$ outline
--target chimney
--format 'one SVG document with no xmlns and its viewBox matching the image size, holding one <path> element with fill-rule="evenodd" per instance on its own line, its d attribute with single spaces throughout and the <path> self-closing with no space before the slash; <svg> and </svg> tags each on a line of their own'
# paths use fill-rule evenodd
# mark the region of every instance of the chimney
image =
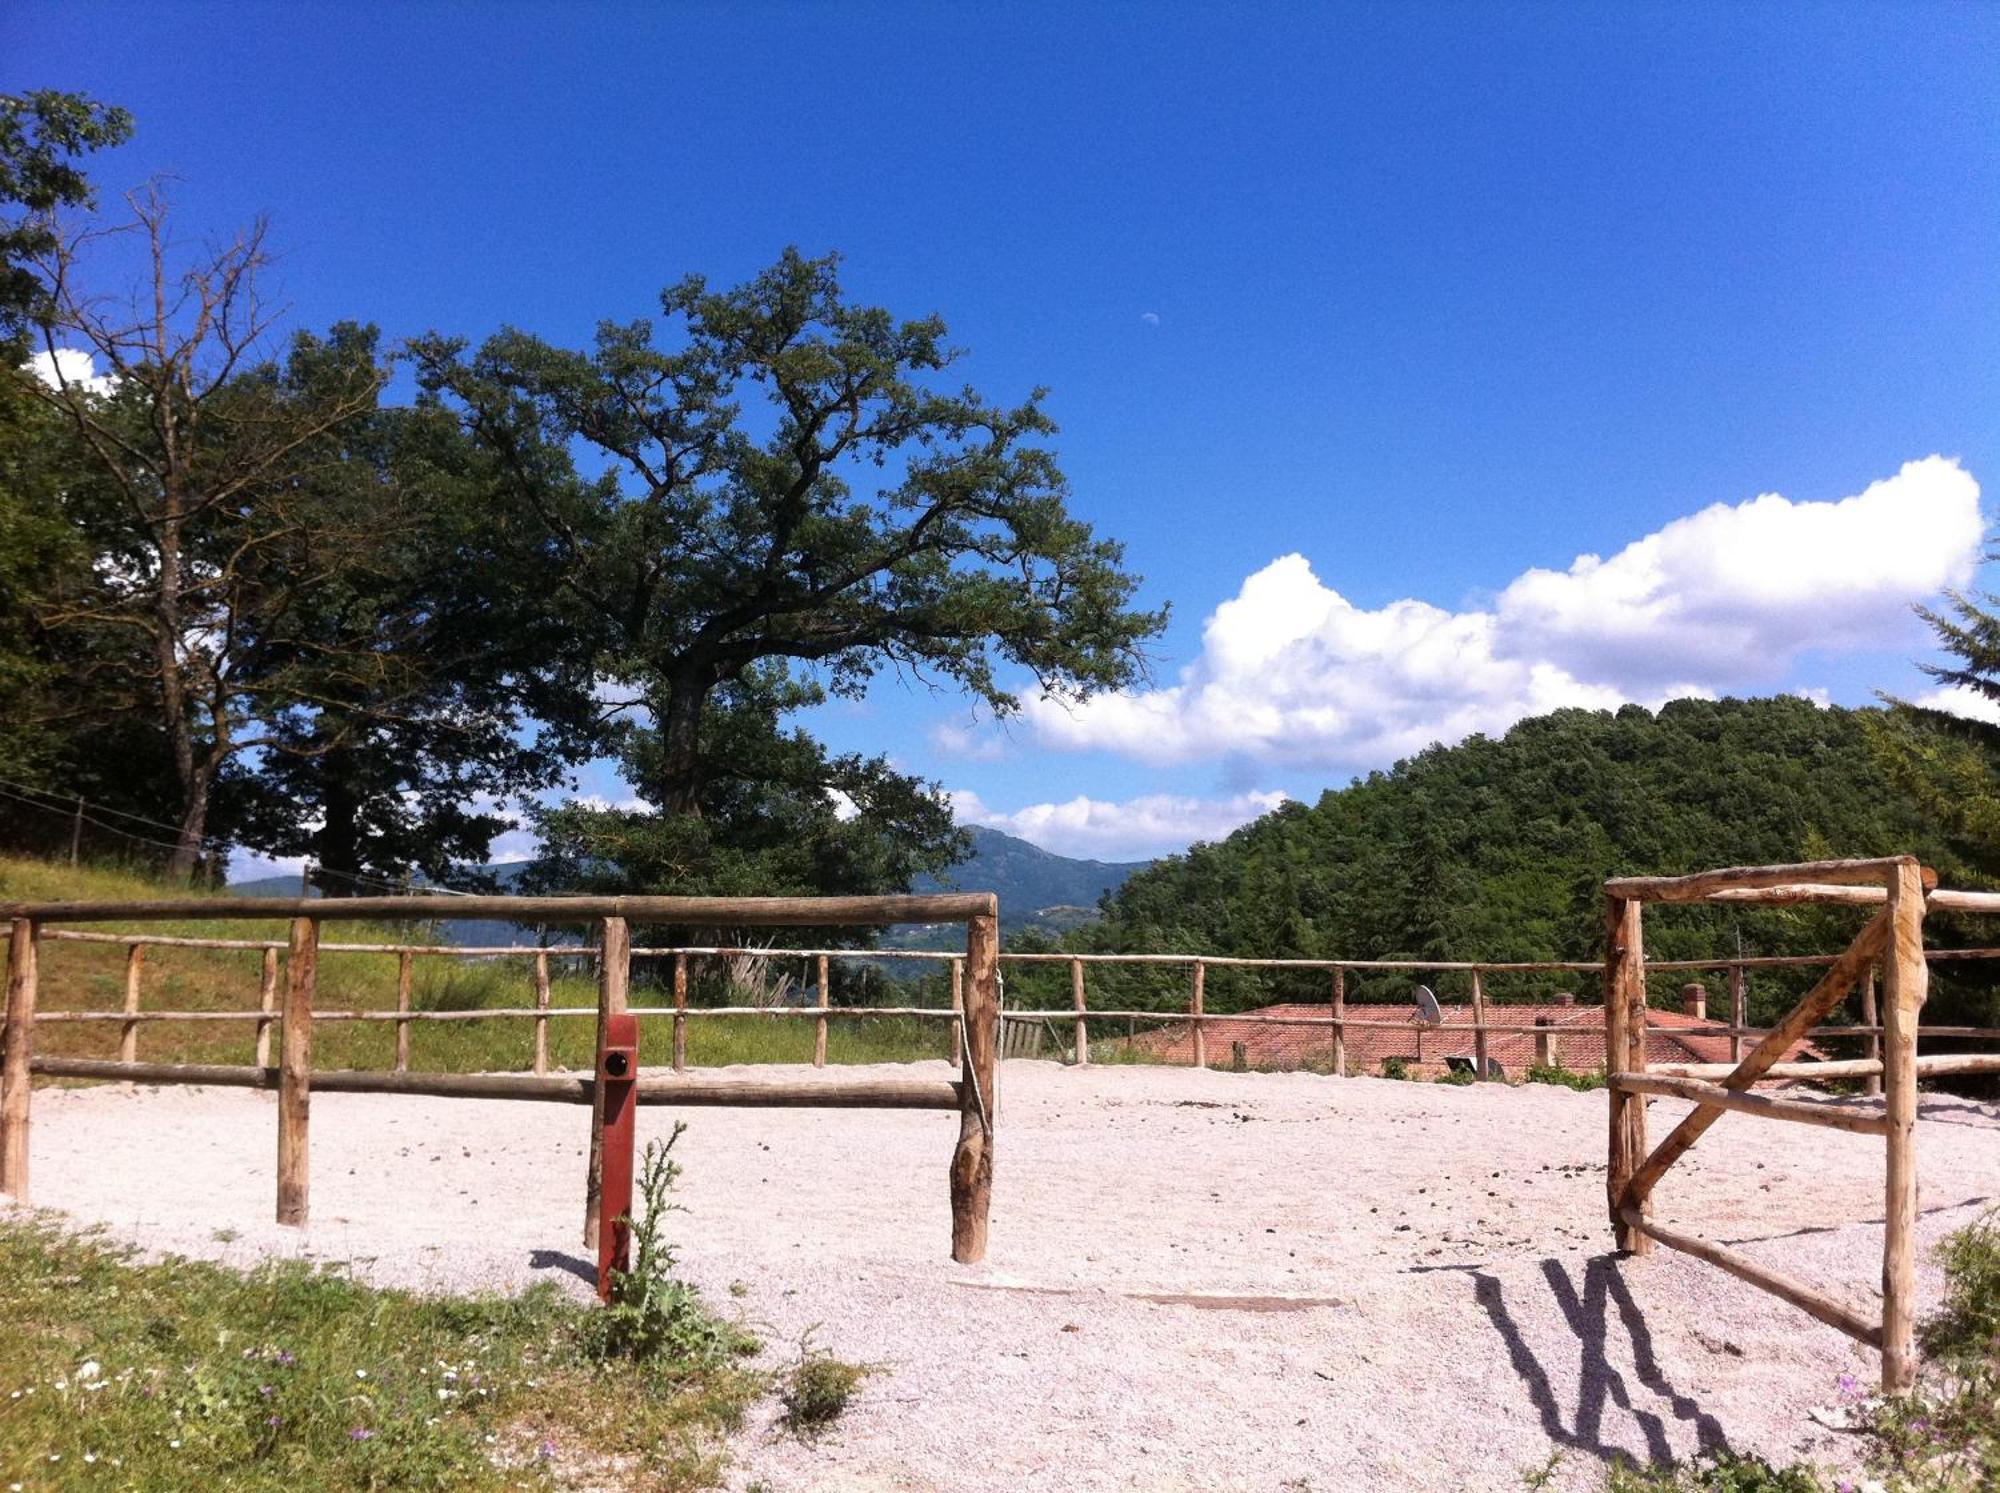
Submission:
<svg viewBox="0 0 2000 1493">
<path fill-rule="evenodd" d="M 1681 988 L 1681 1005 L 1684 1013 L 1698 1020 L 1706 1020 L 1706 990 L 1704 985 L 1698 982 L 1689 982 Z"/>
<path fill-rule="evenodd" d="M 1571 992 L 1557 992 L 1553 998 L 1553 1004 L 1562 1007 L 1573 1007 L 1575 1003 L 1575 995 Z"/>
</svg>

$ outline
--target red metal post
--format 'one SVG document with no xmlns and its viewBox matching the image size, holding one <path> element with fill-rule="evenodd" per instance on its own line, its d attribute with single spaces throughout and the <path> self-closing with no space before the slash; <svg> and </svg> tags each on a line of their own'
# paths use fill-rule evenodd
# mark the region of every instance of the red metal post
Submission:
<svg viewBox="0 0 2000 1493">
<path fill-rule="evenodd" d="M 620 1011 L 607 1017 L 605 1044 L 598 1057 L 596 1080 L 603 1092 L 603 1145 L 599 1207 L 597 1295 L 608 1302 L 612 1293 L 614 1271 L 629 1270 L 630 1228 L 635 1162 L 635 1085 L 639 1068 L 639 1037 L 637 1017 Z"/>
</svg>

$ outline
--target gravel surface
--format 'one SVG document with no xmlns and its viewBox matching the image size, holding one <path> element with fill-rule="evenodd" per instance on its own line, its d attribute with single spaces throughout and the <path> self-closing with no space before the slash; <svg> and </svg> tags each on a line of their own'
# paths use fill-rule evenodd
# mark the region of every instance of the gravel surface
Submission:
<svg viewBox="0 0 2000 1493">
<path fill-rule="evenodd" d="M 797 1493 L 855 1490 L 1275 1490 L 1507 1488 L 1560 1452 L 1555 1488 L 1599 1487 L 1608 1458 L 1685 1456 L 1707 1446 L 1848 1464 L 1857 1448 L 1807 1415 L 1837 1401 L 1837 1375 L 1875 1376 L 1873 1356 L 1777 1300 L 1671 1251 L 1621 1262 L 1609 1254 L 1603 1195 L 1605 1098 L 1560 1090 L 1015 1062 L 1005 1068 L 989 1261 L 971 1269 L 950 1263 L 946 1171 L 957 1118 L 925 1112 L 691 1109 L 677 1232 L 685 1275 L 760 1326 L 778 1363 L 799 1338 L 877 1369 L 838 1428 L 808 1444 L 756 1423 L 739 1439 L 731 1486 Z M 336 1095 L 314 1099 L 312 1226 L 303 1234 L 273 1225 L 275 1115 L 272 1097 L 233 1090 L 99 1088 L 38 1092 L 33 1140 L 37 1201 L 147 1246 L 243 1263 L 273 1252 L 347 1261 L 372 1280 L 431 1289 L 511 1288 L 549 1276 L 584 1291 L 580 1223 L 585 1114 L 570 1106 Z M 1662 1185 L 1657 1213 L 1876 1310 L 1881 1238 L 1880 1140 L 1728 1115 Z M 1926 1101 L 1920 1138 L 1926 1244 L 1977 1215 L 2000 1190 L 2000 1111 L 1943 1096 Z M 1656 1139 L 1687 1107 L 1663 1099 L 1651 1107 Z M 670 1112 L 644 1109 L 640 1135 L 665 1134 Z"/>
</svg>

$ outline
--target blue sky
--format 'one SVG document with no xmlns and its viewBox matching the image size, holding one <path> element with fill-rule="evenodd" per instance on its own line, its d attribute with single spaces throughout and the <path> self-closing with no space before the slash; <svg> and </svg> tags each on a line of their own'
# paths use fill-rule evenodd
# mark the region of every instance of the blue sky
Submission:
<svg viewBox="0 0 2000 1493">
<path fill-rule="evenodd" d="M 813 722 L 838 747 L 881 750 L 964 795 L 964 809 L 1071 853 L 1136 857 L 1220 833 L 1281 793 L 1308 798 L 1411 748 L 1555 704 L 1802 689 L 1845 703 L 1923 687 L 1910 662 L 1926 644 L 1907 607 L 1974 576 L 1984 485 L 2000 470 L 2000 13 L 1983 6 L 1228 7 L 60 5 L 17 0 L 0 14 L 0 87 L 79 87 L 135 110 L 138 138 L 95 168 L 107 188 L 172 172 L 187 228 L 216 232 L 268 211 L 295 322 L 373 319 L 394 337 L 434 328 L 479 336 L 506 322 L 579 343 L 599 318 L 645 315 L 662 285 L 696 269 L 723 283 L 747 277 L 789 244 L 846 254 L 849 291 L 907 314 L 944 313 L 975 385 L 1001 399 L 1047 384 L 1078 512 L 1125 543 L 1148 602 L 1174 605 L 1152 689 L 1068 719 L 1035 710 L 1001 733 L 951 700 L 888 685 Z M 601 769 L 584 787 L 619 796 Z"/>
</svg>

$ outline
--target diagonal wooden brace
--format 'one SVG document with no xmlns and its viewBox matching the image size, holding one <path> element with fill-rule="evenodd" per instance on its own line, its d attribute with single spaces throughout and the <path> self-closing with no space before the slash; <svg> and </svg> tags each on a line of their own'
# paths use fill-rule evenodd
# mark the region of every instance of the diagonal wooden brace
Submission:
<svg viewBox="0 0 2000 1493">
<path fill-rule="evenodd" d="M 1888 941 L 1890 918 L 1886 911 L 1871 919 L 1828 971 L 1789 1014 L 1763 1038 L 1721 1082 L 1726 1089 L 1749 1089 L 1794 1044 L 1804 1038 L 1846 995 L 1865 970 L 1880 957 Z M 1634 1171 L 1620 1206 L 1640 1209 L 1658 1181 L 1726 1111 L 1718 1107 L 1702 1104 L 1679 1124 Z"/>
</svg>

